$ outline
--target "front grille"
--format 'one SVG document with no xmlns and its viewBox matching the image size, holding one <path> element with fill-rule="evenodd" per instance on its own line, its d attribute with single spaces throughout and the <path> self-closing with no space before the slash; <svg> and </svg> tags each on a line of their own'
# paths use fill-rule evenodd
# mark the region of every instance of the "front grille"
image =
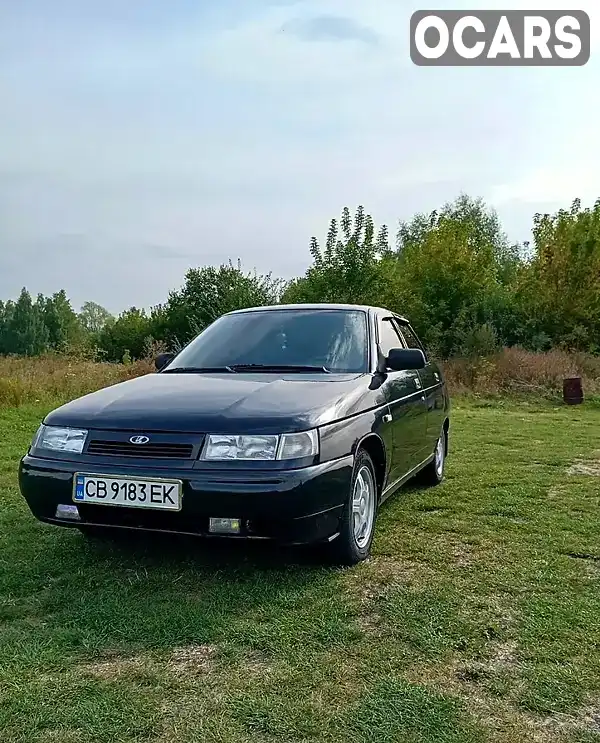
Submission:
<svg viewBox="0 0 600 743">
<path fill-rule="evenodd" d="M 108 440 L 92 440 L 88 445 L 87 454 L 91 455 L 114 456 L 160 459 L 190 459 L 193 452 L 193 445 L 181 443 L 149 443 L 136 445 L 126 441 Z"/>
</svg>

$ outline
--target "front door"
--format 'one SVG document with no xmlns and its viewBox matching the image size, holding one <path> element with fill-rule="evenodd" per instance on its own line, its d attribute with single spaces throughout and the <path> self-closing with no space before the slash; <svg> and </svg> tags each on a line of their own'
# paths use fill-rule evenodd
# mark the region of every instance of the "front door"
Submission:
<svg viewBox="0 0 600 743">
<path fill-rule="evenodd" d="M 416 370 L 394 371 L 388 370 L 386 374 L 385 389 L 385 399 L 389 406 L 389 413 L 392 417 L 391 426 L 393 439 L 392 458 L 388 479 L 390 485 L 408 473 L 424 459 L 422 453 L 426 442 L 427 420 L 427 409 L 419 374 Z M 382 354 L 387 357 L 391 348 L 403 347 L 404 343 L 396 328 L 393 318 L 380 318 L 378 325 L 378 341 Z"/>
</svg>

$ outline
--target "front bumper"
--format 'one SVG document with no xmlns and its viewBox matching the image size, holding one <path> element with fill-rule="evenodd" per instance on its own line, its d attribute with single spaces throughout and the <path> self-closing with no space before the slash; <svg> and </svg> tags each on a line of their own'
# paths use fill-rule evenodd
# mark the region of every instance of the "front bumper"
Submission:
<svg viewBox="0 0 600 743">
<path fill-rule="evenodd" d="M 70 527 L 85 525 L 104 526 L 204 536 L 209 534 L 209 517 L 241 519 L 242 531 L 233 538 L 265 538 L 288 544 L 304 544 L 328 540 L 337 534 L 343 509 L 348 499 L 353 463 L 352 456 L 301 469 L 280 471 L 255 470 L 233 471 L 218 470 L 198 471 L 155 468 L 150 461 L 143 471 L 121 461 L 93 466 L 92 473 L 102 475 L 179 479 L 183 481 L 182 510 L 178 512 L 77 503 L 81 521 L 56 518 L 58 504 L 72 504 L 73 478 L 75 472 L 90 471 L 88 464 L 44 459 L 27 455 L 21 461 L 19 471 L 20 490 L 34 516 L 43 522 Z"/>
</svg>

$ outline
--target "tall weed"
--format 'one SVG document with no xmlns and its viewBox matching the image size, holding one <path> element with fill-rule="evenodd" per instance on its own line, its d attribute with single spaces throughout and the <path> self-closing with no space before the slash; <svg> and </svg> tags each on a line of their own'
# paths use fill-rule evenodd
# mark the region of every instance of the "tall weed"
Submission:
<svg viewBox="0 0 600 743">
<path fill-rule="evenodd" d="M 33 402 L 53 402 L 59 400 L 67 401 L 104 387 L 154 371 L 149 361 L 140 361 L 125 365 L 102 362 L 96 362 L 85 359 L 55 355 L 33 358 L 11 357 L 0 357 L 0 406 L 16 407 Z"/>
<path fill-rule="evenodd" d="M 575 376 L 581 377 L 585 394 L 600 394 L 600 357 L 582 353 L 569 353 L 559 350 L 535 353 L 516 347 L 510 347 L 488 356 L 450 359 L 444 363 L 444 369 L 451 392 L 457 394 L 469 392 L 484 395 L 497 395 L 503 393 L 531 393 L 547 397 L 562 394 L 562 385 L 565 378 Z"/>
<path fill-rule="evenodd" d="M 600 357 L 582 353 L 572 354 L 558 350 L 536 353 L 513 347 L 503 349 L 491 355 L 449 359 L 443 365 L 450 392 L 454 395 L 471 393 L 483 396 L 494 396 L 504 394 L 530 394 L 547 397 L 555 397 L 561 394 L 563 378 L 579 375 L 583 381 L 584 394 L 589 395 L 600 395 Z M 0 357 L 0 407 L 14 407 L 33 402 L 49 402 L 66 401 L 119 382 L 153 372 L 154 367 L 150 357 L 163 349 L 159 343 L 149 348 L 148 359 L 121 364 L 94 361 L 74 356 L 50 355 L 36 358 Z"/>
</svg>

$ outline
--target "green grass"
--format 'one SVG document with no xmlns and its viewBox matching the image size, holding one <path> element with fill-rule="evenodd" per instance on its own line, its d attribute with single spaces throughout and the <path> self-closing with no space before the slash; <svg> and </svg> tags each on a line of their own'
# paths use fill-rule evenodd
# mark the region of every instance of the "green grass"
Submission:
<svg viewBox="0 0 600 743">
<path fill-rule="evenodd" d="M 600 476 L 566 474 L 570 464 L 600 460 L 600 407 L 590 404 L 576 409 L 542 403 L 455 402 L 446 483 L 429 491 L 410 487 L 385 504 L 380 515 L 372 560 L 351 570 L 327 569 L 304 553 L 261 546 L 224 545 L 150 537 L 119 546 L 86 543 L 78 532 L 41 525 L 32 518 L 16 486 L 16 464 L 46 409 L 36 406 L 0 410 L 0 677 L 0 737 L 4 743 L 247 742 L 460 743 L 547 741 L 591 743 L 600 739 Z"/>
</svg>

